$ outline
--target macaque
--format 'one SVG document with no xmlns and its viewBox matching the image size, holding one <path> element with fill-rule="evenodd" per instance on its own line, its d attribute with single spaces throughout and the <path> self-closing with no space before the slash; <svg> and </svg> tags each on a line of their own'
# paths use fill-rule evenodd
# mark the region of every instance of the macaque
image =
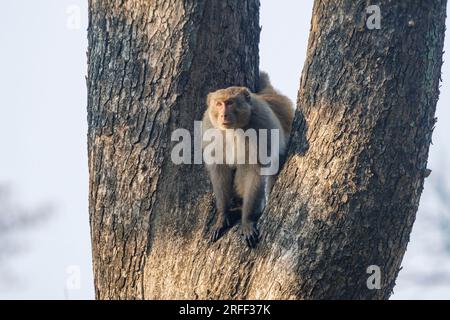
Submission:
<svg viewBox="0 0 450 320">
<path fill-rule="evenodd" d="M 220 163 L 206 164 L 216 201 L 217 217 L 212 233 L 212 241 L 217 241 L 231 225 L 229 209 L 236 194 L 242 201 L 240 230 L 244 241 L 249 247 L 254 248 L 259 240 L 259 233 L 256 224 L 264 205 L 265 192 L 270 192 L 279 170 L 263 175 L 262 170 L 276 161 L 278 166 L 285 153 L 294 115 L 294 111 L 291 101 L 286 97 L 278 93 L 272 86 L 266 73 L 261 72 L 258 93 L 252 93 L 247 87 L 230 87 L 207 94 L 207 109 L 203 117 L 203 132 L 211 128 L 219 129 L 223 139 L 224 161 Z M 250 139 L 240 139 L 248 129 L 256 133 L 257 137 L 256 143 Z M 262 147 L 267 150 L 266 154 L 270 155 L 271 163 L 263 163 L 260 153 Z M 238 147 L 242 147 L 245 152 L 245 161 L 238 162 L 236 156 Z M 272 141 L 271 136 L 271 131 L 276 131 L 278 140 Z M 252 152 L 258 156 L 255 162 L 249 161 Z M 261 131 L 267 131 L 267 139 L 263 138 Z M 233 161 L 226 161 L 231 151 L 234 155 L 228 158 Z"/>
</svg>

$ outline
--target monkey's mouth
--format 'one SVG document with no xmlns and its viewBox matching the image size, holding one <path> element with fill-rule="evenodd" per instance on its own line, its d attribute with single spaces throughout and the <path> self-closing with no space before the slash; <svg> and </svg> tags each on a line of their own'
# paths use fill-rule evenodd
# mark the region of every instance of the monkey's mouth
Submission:
<svg viewBox="0 0 450 320">
<path fill-rule="evenodd" d="M 224 127 L 231 127 L 233 123 L 230 121 L 225 121 L 220 124 Z"/>
</svg>

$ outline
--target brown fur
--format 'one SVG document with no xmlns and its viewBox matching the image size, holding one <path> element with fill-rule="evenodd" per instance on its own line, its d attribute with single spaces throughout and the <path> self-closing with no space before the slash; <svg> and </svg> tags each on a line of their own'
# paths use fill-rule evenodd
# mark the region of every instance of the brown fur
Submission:
<svg viewBox="0 0 450 320">
<path fill-rule="evenodd" d="M 259 89 L 257 93 L 251 93 L 249 89 L 244 87 L 232 87 L 218 90 L 209 94 L 207 100 L 208 108 L 203 117 L 203 130 L 214 128 L 221 129 L 223 136 L 226 129 L 278 129 L 280 134 L 278 159 L 284 155 L 291 128 L 294 112 L 292 104 L 288 98 L 278 93 L 272 86 L 266 73 L 260 73 Z M 260 164 L 250 164 L 246 161 L 246 164 L 215 164 L 207 166 L 215 194 L 218 217 L 213 232 L 213 241 L 217 240 L 230 225 L 228 213 L 232 199 L 233 190 L 243 198 L 241 230 L 246 243 L 251 247 L 256 245 L 258 238 L 258 231 L 256 227 L 256 218 L 259 214 L 264 198 L 264 188 L 266 179 L 260 175 Z M 275 180 L 276 174 L 267 178 L 267 188 L 269 192 Z M 232 140 L 224 143 L 233 143 L 235 148 L 237 143 Z M 247 155 L 250 146 L 245 145 Z M 267 146 L 270 151 L 270 141 Z"/>
<path fill-rule="evenodd" d="M 213 107 L 213 103 L 220 101 L 224 101 L 231 100 L 235 102 L 233 109 L 237 119 L 232 128 L 243 128 L 247 127 L 250 119 L 250 112 L 248 107 L 245 103 L 250 101 L 254 104 L 260 104 L 260 99 L 268 104 L 280 123 L 284 131 L 286 136 L 290 135 L 294 114 L 294 109 L 290 99 L 276 91 L 271 84 L 267 73 L 261 71 L 259 85 L 259 89 L 257 93 L 251 93 L 246 87 L 231 87 L 218 90 L 209 94 L 207 99 L 208 111 L 211 115 L 212 122 L 214 127 L 221 127 L 218 123 L 214 121 L 219 116 L 219 112 Z M 251 112 L 256 113 L 266 112 L 260 106 L 256 106 Z"/>
<path fill-rule="evenodd" d="M 276 91 L 271 84 L 268 76 L 266 72 L 261 72 L 260 77 L 260 82 L 259 91 L 257 95 L 266 102 L 268 103 L 272 110 L 276 115 L 280 122 L 287 136 L 291 135 L 290 134 L 294 115 L 294 109 L 290 99 Z"/>
</svg>

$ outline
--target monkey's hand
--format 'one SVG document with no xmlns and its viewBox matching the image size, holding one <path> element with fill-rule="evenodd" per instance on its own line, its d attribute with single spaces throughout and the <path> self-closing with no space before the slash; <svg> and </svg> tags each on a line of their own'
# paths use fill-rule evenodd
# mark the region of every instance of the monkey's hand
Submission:
<svg viewBox="0 0 450 320">
<path fill-rule="evenodd" d="M 243 240 L 250 248 L 255 248 L 259 240 L 259 232 L 256 225 L 256 222 L 248 221 L 242 221 L 241 228 L 241 233 Z"/>
<path fill-rule="evenodd" d="M 227 214 L 219 214 L 218 218 L 212 230 L 212 234 L 211 238 L 212 242 L 214 242 L 221 238 L 224 233 L 228 229 L 232 226 L 232 223 L 229 215 Z"/>
</svg>

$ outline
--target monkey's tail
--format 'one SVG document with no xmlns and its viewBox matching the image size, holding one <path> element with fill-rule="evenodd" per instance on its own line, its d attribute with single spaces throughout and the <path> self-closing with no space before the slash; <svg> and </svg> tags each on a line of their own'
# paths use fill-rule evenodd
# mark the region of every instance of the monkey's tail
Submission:
<svg viewBox="0 0 450 320">
<path fill-rule="evenodd" d="M 292 103 L 290 99 L 276 91 L 273 87 L 270 81 L 268 74 L 264 71 L 260 71 L 259 82 L 259 89 L 257 93 L 264 101 L 268 103 L 270 107 L 275 114 L 279 120 L 285 132 L 288 134 L 290 133 L 292 123 L 294 115 L 294 109 Z"/>
<path fill-rule="evenodd" d="M 274 93 L 275 91 L 270 81 L 269 75 L 264 71 L 260 71 L 259 78 L 258 89 L 257 93 L 260 94 Z"/>
</svg>

